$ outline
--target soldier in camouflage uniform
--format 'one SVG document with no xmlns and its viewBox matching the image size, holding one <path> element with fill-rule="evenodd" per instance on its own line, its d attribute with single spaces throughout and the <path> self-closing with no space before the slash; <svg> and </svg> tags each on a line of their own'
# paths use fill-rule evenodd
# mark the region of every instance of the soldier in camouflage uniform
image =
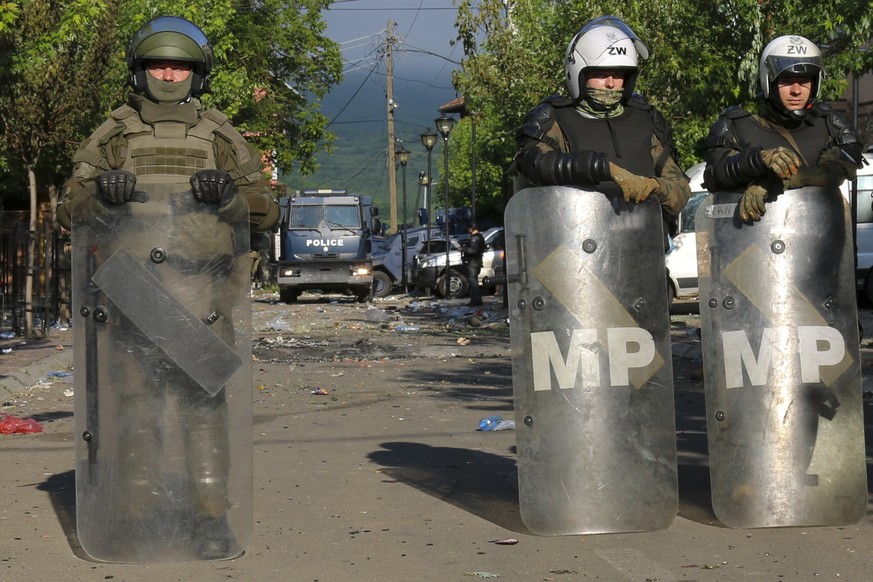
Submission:
<svg viewBox="0 0 873 582">
<path fill-rule="evenodd" d="M 203 110 L 198 97 L 207 90 L 214 56 L 206 36 L 193 23 L 179 17 L 159 17 L 145 24 L 130 41 L 126 57 L 134 94 L 77 149 L 73 176 L 67 181 L 58 209 L 58 222 L 67 228 L 98 229 L 106 216 L 125 216 L 125 207 L 136 213 L 143 191 L 155 201 L 155 192 L 188 192 L 187 208 L 179 211 L 181 227 L 174 225 L 164 242 L 171 253 L 157 276 L 165 289 L 180 289 L 183 282 L 197 291 L 181 299 L 184 308 L 209 327 L 227 346 L 234 347 L 233 311 L 239 287 L 249 282 L 236 275 L 235 263 L 248 259 L 248 232 L 242 247 L 230 224 L 248 221 L 253 232 L 272 229 L 280 213 L 263 172 L 261 158 L 218 109 Z M 100 477 L 118 479 L 118 498 L 104 500 L 110 507 L 107 539 L 116 538 L 119 548 L 103 559 L 159 561 L 162 556 L 149 555 L 149 543 L 164 544 L 162 552 L 189 544 L 195 559 L 228 558 L 240 552 L 227 521 L 229 449 L 227 389 L 209 395 L 154 348 L 147 338 L 121 316 L 121 323 L 100 341 L 100 350 L 106 349 L 107 338 L 126 349 L 110 349 L 111 368 L 108 397 L 117 404 L 118 446 L 116 466 Z M 177 402 L 183 455 L 190 493 L 169 492 L 156 476 L 164 462 L 166 403 Z M 125 247 L 147 255 L 154 234 L 146 227 L 140 232 L 120 232 Z M 163 529 L 157 522 L 178 524 Z M 135 550 L 124 547 L 131 540 Z"/>
</svg>

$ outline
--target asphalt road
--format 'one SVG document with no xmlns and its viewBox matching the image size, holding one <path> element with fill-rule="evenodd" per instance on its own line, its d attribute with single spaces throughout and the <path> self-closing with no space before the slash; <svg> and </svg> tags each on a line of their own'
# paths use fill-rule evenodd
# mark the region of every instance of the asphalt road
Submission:
<svg viewBox="0 0 873 582">
<path fill-rule="evenodd" d="M 329 301 L 307 296 L 296 306 L 277 304 L 264 294 L 254 303 L 254 535 L 243 557 L 228 561 L 173 564 L 108 564 L 89 561 L 76 539 L 71 378 L 57 377 L 4 397 L 3 413 L 40 419 L 45 431 L 34 435 L 0 436 L 0 580 L 7 582 L 54 580 L 177 581 L 243 580 L 336 581 L 458 581 L 491 578 L 516 581 L 602 580 L 606 581 L 867 580 L 873 563 L 873 514 L 850 526 L 742 530 L 723 527 L 712 513 L 707 462 L 706 434 L 696 315 L 678 313 L 672 317 L 680 495 L 679 514 L 667 530 L 648 533 L 545 537 L 529 534 L 519 517 L 514 431 L 477 432 L 478 419 L 495 413 L 513 419 L 508 329 L 497 298 L 486 298 L 486 309 L 474 314 L 457 302 L 387 300 L 374 309 L 342 299 Z M 865 400 L 868 464 L 871 457 L 871 401 Z M 863 346 L 865 376 L 873 356 L 868 339 Z"/>
</svg>

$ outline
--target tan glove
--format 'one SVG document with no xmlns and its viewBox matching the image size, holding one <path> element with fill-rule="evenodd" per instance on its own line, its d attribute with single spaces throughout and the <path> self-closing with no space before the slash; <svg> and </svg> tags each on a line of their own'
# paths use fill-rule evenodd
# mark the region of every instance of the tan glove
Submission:
<svg viewBox="0 0 873 582">
<path fill-rule="evenodd" d="M 746 221 L 759 221 L 766 211 L 765 200 L 768 194 L 767 189 L 759 184 L 752 184 L 746 188 L 738 204 L 738 209 L 741 220 Z"/>
<path fill-rule="evenodd" d="M 802 163 L 798 156 L 791 150 L 783 147 L 761 150 L 761 156 L 764 163 L 779 179 L 787 179 L 796 174 Z"/>
<path fill-rule="evenodd" d="M 637 203 L 643 202 L 653 193 L 657 193 L 660 189 L 660 185 L 656 178 L 639 176 L 630 172 L 611 162 L 610 161 L 609 166 L 612 180 L 618 184 L 622 191 L 625 202 L 633 201 Z"/>
</svg>

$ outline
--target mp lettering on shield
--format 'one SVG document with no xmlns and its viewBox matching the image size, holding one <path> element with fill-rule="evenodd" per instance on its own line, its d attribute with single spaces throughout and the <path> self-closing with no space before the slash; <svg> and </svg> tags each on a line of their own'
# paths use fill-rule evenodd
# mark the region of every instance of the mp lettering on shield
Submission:
<svg viewBox="0 0 873 582">
<path fill-rule="evenodd" d="M 763 328 L 761 338 L 760 347 L 756 356 L 751 345 L 747 332 L 742 330 L 722 332 L 726 389 L 743 387 L 743 370 L 745 370 L 752 386 L 766 386 L 772 368 L 775 354 L 796 353 L 799 361 L 801 382 L 805 384 L 816 384 L 822 382 L 821 368 L 839 364 L 846 355 L 846 341 L 838 330 L 829 326 L 800 326 L 796 328 L 786 327 Z M 782 359 L 777 356 L 777 362 Z"/>
<path fill-rule="evenodd" d="M 530 334 L 531 346 L 531 363 L 534 391 L 552 390 L 552 370 L 559 389 L 571 389 L 582 386 L 601 386 L 600 357 L 608 357 L 609 386 L 630 386 L 630 369 L 643 368 L 653 363 L 656 353 L 653 336 L 646 330 L 638 327 L 620 327 L 606 329 L 606 338 L 600 338 L 597 329 L 577 329 L 572 331 L 566 357 L 560 349 L 554 331 L 534 332 Z M 581 377 L 581 384 L 576 384 L 577 377 Z M 605 339 L 606 353 L 602 353 Z"/>
</svg>

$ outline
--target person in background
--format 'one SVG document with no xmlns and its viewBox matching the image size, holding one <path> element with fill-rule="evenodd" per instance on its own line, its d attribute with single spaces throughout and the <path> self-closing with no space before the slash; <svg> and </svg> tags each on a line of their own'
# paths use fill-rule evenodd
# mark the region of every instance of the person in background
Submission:
<svg viewBox="0 0 873 582">
<path fill-rule="evenodd" d="M 469 306 L 483 306 L 481 291 L 478 280 L 479 274 L 482 268 L 482 257 L 485 250 L 485 241 L 476 224 L 474 223 L 468 227 L 468 232 L 471 236 L 469 245 L 462 249 L 464 265 L 465 264 L 470 296 Z"/>
</svg>

